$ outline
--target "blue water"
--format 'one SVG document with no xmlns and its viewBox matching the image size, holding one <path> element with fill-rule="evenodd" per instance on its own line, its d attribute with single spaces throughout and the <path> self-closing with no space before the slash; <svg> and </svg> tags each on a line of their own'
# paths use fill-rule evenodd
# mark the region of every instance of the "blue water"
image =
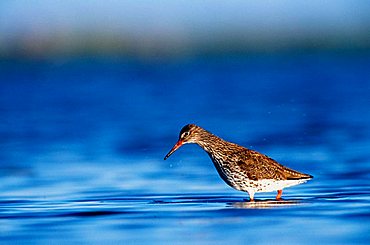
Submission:
<svg viewBox="0 0 370 245">
<path fill-rule="evenodd" d="M 68 244 L 72 242 L 86 244 L 164 243 L 169 244 L 188 243 L 205 244 L 238 243 L 269 244 L 273 243 L 294 244 L 370 244 L 370 54 L 303 53 L 299 54 L 248 55 L 242 56 L 207 56 L 194 58 L 162 60 L 138 60 L 123 57 L 38 60 L 2 59 L 0 64 L 0 243 Z M 282 202 L 273 201 L 276 193 L 257 193 L 255 203 L 249 203 L 246 193 L 236 191 L 222 182 L 207 155 L 196 145 L 185 145 L 164 162 L 163 157 L 177 140 L 179 130 L 187 123 L 196 123 L 223 138 L 262 152 L 290 167 L 313 175 L 314 179 L 305 184 L 284 190 Z"/>
</svg>

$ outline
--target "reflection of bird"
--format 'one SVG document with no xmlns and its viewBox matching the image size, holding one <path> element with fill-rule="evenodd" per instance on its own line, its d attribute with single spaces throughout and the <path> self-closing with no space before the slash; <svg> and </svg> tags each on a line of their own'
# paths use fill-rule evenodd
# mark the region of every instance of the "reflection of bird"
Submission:
<svg viewBox="0 0 370 245">
<path fill-rule="evenodd" d="M 278 191 L 276 199 L 280 201 L 283 188 L 301 184 L 314 177 L 310 175 L 301 173 L 283 166 L 274 160 L 260 153 L 226 141 L 214 135 L 200 127 L 194 124 L 190 124 L 183 127 L 180 133 L 178 141 L 165 157 L 165 160 L 182 145 L 188 143 L 196 143 L 208 153 L 222 179 L 229 185 L 235 189 L 248 192 L 251 201 L 253 201 L 255 192 L 263 192 Z"/>
<path fill-rule="evenodd" d="M 243 202 L 238 202 L 230 203 L 230 207 L 231 206 L 235 208 L 252 209 L 267 209 L 292 206 L 297 206 L 302 204 L 304 204 L 298 201 L 282 200 L 273 201 L 269 200 L 270 201 L 263 201 Z"/>
</svg>

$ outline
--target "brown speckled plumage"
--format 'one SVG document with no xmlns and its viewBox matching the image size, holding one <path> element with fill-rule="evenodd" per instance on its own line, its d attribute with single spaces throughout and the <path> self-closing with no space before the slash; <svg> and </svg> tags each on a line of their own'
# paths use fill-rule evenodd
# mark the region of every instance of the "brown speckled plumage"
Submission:
<svg viewBox="0 0 370 245">
<path fill-rule="evenodd" d="M 188 143 L 196 143 L 206 151 L 212 160 L 221 178 L 229 185 L 235 189 L 248 192 L 251 200 L 253 200 L 255 192 L 261 192 L 277 190 L 278 194 L 276 198 L 280 199 L 283 188 L 303 183 L 312 178 L 311 175 L 301 173 L 286 167 L 280 164 L 274 160 L 256 151 L 251 150 L 233 143 L 224 140 L 214 135 L 200 127 L 194 124 L 190 124 L 183 127 L 180 133 L 179 140 L 177 143 L 165 157 L 166 159 L 183 144 Z"/>
</svg>

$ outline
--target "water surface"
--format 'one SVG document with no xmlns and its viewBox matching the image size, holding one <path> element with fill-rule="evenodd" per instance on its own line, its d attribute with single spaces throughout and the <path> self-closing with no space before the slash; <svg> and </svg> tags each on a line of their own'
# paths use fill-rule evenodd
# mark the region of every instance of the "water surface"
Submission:
<svg viewBox="0 0 370 245">
<path fill-rule="evenodd" d="M 318 53 L 314 54 L 225 57 L 208 57 L 156 62 L 140 61 L 123 58 L 86 58 L 46 61 L 3 60 L 0 64 L 0 179 L 0 236 L 3 243 L 68 244 L 72 242 L 113 244 L 120 243 L 179 243 L 218 244 L 222 243 L 353 244 L 368 244 L 370 240 L 370 115 L 368 111 L 370 103 L 370 60 L 368 55 L 351 54 L 343 55 Z M 188 123 L 196 123 L 225 139 L 262 152 L 292 168 L 314 175 L 314 179 L 304 184 L 284 190 L 282 202 L 274 201 L 275 193 L 257 193 L 255 203 L 248 203 L 247 194 L 230 189 L 219 177 L 207 155 L 196 145 L 185 145 L 164 162 L 163 157 L 173 145 L 182 126 Z"/>
</svg>

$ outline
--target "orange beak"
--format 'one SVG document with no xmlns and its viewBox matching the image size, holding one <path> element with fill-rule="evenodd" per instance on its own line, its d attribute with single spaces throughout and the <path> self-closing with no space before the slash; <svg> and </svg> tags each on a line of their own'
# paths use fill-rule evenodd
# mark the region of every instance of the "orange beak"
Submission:
<svg viewBox="0 0 370 245">
<path fill-rule="evenodd" d="M 179 140 L 169 152 L 165 157 L 164 160 L 165 160 L 179 148 L 183 145 L 183 141 L 181 140 Z"/>
</svg>

